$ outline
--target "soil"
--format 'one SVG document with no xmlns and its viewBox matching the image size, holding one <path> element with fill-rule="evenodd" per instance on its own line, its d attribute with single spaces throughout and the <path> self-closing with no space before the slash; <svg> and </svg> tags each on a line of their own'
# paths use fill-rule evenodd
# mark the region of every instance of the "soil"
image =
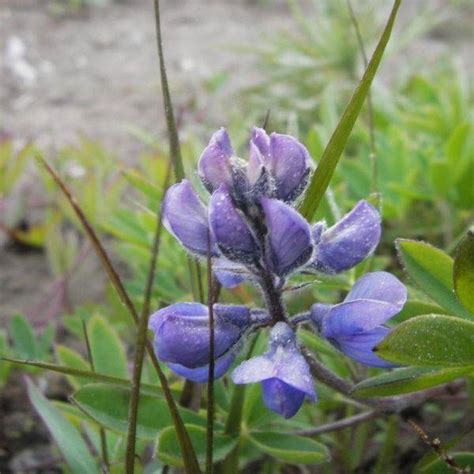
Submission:
<svg viewBox="0 0 474 474">
<path fill-rule="evenodd" d="M 79 12 L 65 9 L 61 0 L 3 0 L 0 5 L 0 132 L 9 132 L 19 144 L 33 139 L 51 153 L 63 145 L 76 142 L 80 134 L 97 139 L 124 160 L 133 160 L 144 146 L 129 132 L 132 126 L 162 137 L 165 127 L 160 96 L 152 0 L 132 0 L 93 6 Z M 234 92 L 258 78 L 251 56 L 241 54 L 241 50 L 257 44 L 276 31 L 295 29 L 285 1 L 229 0 L 162 0 L 162 22 L 169 77 L 182 133 L 197 133 L 204 137 L 219 126 L 238 108 Z M 26 472 L 26 466 L 47 464 L 57 453 L 51 452 L 47 434 L 30 409 L 23 390 L 23 382 L 17 373 L 0 395 L 0 472 Z M 55 280 L 44 253 L 0 244 L 0 326 L 4 326 L 14 313 L 36 314 L 31 309 L 43 302 Z M 434 62 L 441 52 L 450 51 L 465 64 L 472 74 L 472 8 L 453 10 L 449 19 L 432 34 L 413 43 L 406 54 L 420 62 Z M 102 293 L 103 280 L 96 261 L 91 255 L 75 279 L 71 291 L 78 301 L 98 300 Z M 401 21 L 427 5 L 437 9 L 443 0 L 415 0 L 404 5 Z M 226 78 L 221 87 L 209 92 L 222 76 Z M 40 317 L 33 325 L 40 328 L 45 321 Z M 53 467 L 34 472 L 58 472 Z M 392 68 L 400 58 L 390 59 Z M 387 1 L 382 4 L 389 10 L 391 2 Z M 390 76 L 389 67 L 381 75 Z"/>
</svg>

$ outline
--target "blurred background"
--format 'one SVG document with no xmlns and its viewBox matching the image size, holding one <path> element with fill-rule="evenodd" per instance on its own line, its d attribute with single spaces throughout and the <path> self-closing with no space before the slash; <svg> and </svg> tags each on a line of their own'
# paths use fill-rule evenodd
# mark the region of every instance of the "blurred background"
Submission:
<svg viewBox="0 0 474 474">
<path fill-rule="evenodd" d="M 78 222 L 51 181 L 33 162 L 36 154 L 53 163 L 75 193 L 89 218 L 104 238 L 134 297 L 141 298 L 154 221 L 150 211 L 161 196 L 167 151 L 166 126 L 162 108 L 152 0 L 3 0 L 0 4 L 0 349 L 16 357 L 50 359 L 52 335 L 66 340 L 79 331 L 70 315 L 112 312 L 117 332 L 127 339 L 124 311 L 112 296 L 90 247 L 82 236 Z M 246 157 L 250 127 L 261 124 L 270 109 L 269 129 L 298 135 L 317 161 L 364 69 L 364 53 L 359 45 L 347 0 L 161 0 L 162 23 L 166 61 L 188 176 L 194 179 L 194 166 L 211 133 L 221 126 L 228 127 L 236 148 Z M 373 137 L 367 107 L 363 110 L 331 187 L 333 198 L 342 212 L 373 191 L 381 192 L 385 232 L 376 266 L 401 273 L 392 248 L 395 237 L 422 238 L 450 253 L 471 221 L 474 204 L 474 166 L 472 154 L 472 100 L 474 3 L 469 0 L 406 0 L 402 5 L 396 27 L 372 89 Z M 52 459 L 44 432 L 33 426 L 19 375 L 9 364 L 0 365 L 0 472 L 21 472 Z M 189 296 L 184 253 L 173 252 L 173 243 L 165 238 L 165 247 L 154 296 L 155 301 L 175 301 Z M 352 0 L 353 14 L 358 23 L 366 55 L 371 55 L 393 3 L 387 0 Z M 65 397 L 61 380 L 51 376 L 48 393 Z M 338 216 L 329 200 L 318 213 L 330 222 Z M 371 173 L 371 152 L 377 156 L 377 172 Z M 246 289 L 231 298 L 249 300 Z"/>
</svg>

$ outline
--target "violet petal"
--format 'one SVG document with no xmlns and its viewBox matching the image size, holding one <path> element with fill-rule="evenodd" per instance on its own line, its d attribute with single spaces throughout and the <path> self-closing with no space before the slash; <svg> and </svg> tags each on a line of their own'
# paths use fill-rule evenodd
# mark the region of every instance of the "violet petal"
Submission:
<svg viewBox="0 0 474 474">
<path fill-rule="evenodd" d="M 294 137 L 287 135 L 272 133 L 270 137 L 270 169 L 275 181 L 276 190 L 278 198 L 286 202 L 291 202 L 299 196 L 306 187 L 310 173 L 313 167 L 313 162 L 306 148 L 298 141 Z"/>
<path fill-rule="evenodd" d="M 351 212 L 346 215 L 338 222 L 334 226 L 323 232 L 316 247 L 314 256 L 311 264 L 318 270 L 325 273 L 339 273 L 355 266 L 371 254 L 375 249 L 379 242 L 381 234 L 381 220 L 378 211 L 366 201 L 360 201 Z"/>
<path fill-rule="evenodd" d="M 309 225 L 303 217 L 295 210 L 281 201 L 274 199 L 263 198 L 261 202 L 265 215 L 265 222 L 267 229 L 267 260 L 272 269 L 278 276 L 282 277 L 294 271 L 299 267 L 305 264 L 311 256 L 312 251 L 311 234 Z"/>
<path fill-rule="evenodd" d="M 203 152 L 198 163 L 198 172 L 201 179 L 206 187 L 211 193 L 222 184 L 232 187 L 232 171 L 231 158 L 234 153 L 226 129 L 222 128 L 213 134 L 208 145 Z"/>
<path fill-rule="evenodd" d="M 383 340 L 390 331 L 387 327 L 380 326 L 362 334 L 338 338 L 337 341 L 330 341 L 343 353 L 360 363 L 371 367 L 388 368 L 396 367 L 396 365 L 382 359 L 373 352 L 373 348 Z"/>
<path fill-rule="evenodd" d="M 221 186 L 212 194 L 209 206 L 209 220 L 212 231 L 218 246 L 222 253 L 230 260 L 245 263 L 252 263 L 259 257 L 259 248 L 248 226 L 239 210 L 235 207 L 231 197 L 226 187 Z"/>
<path fill-rule="evenodd" d="M 177 374 L 197 383 L 207 383 L 208 379 L 209 365 L 205 365 L 197 368 L 189 368 L 178 364 L 168 363 L 168 367 Z M 214 372 L 214 380 L 216 380 L 225 374 L 232 364 L 235 358 L 235 354 L 231 351 L 215 361 Z"/>
<path fill-rule="evenodd" d="M 191 183 L 185 179 L 180 182 L 170 187 L 166 194 L 163 205 L 163 222 L 168 231 L 174 235 L 186 249 L 193 253 L 203 256 L 208 254 L 208 239 L 211 238 L 211 255 L 217 255 L 217 249 L 212 235 L 209 235 L 209 230 L 207 214 L 207 210 L 193 189 Z"/>
</svg>

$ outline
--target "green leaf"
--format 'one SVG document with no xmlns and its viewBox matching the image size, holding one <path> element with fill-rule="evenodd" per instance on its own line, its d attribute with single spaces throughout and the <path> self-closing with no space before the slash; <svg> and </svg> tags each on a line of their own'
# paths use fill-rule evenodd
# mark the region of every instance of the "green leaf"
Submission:
<svg viewBox="0 0 474 474">
<path fill-rule="evenodd" d="M 87 326 L 91 349 L 91 353 L 95 368 L 98 372 L 122 378 L 128 378 L 127 360 L 126 359 L 124 348 L 115 330 L 105 319 L 99 316 L 94 316 L 88 321 Z"/>
<path fill-rule="evenodd" d="M 37 347 L 38 351 L 37 358 L 43 358 L 48 356 L 48 354 L 52 348 L 55 332 L 55 328 L 53 324 L 49 323 L 45 330 L 43 332 L 39 339 Z"/>
<path fill-rule="evenodd" d="M 359 397 L 389 396 L 413 392 L 421 390 L 445 383 L 470 373 L 474 373 L 474 365 L 470 367 L 452 368 L 443 369 L 411 367 L 405 368 L 386 373 L 367 379 L 357 384 L 353 389 L 352 394 Z"/>
<path fill-rule="evenodd" d="M 474 227 L 472 227 L 458 245 L 456 249 L 454 263 L 453 275 L 455 292 L 462 304 L 474 315 Z"/>
<path fill-rule="evenodd" d="M 159 437 L 157 449 L 157 455 L 164 463 L 175 466 L 184 467 L 184 465 L 177 440 L 176 431 L 171 425 L 162 431 Z M 223 460 L 233 449 L 237 444 L 239 438 L 234 436 L 226 435 L 219 432 L 214 432 L 213 455 L 213 460 L 216 462 Z M 189 434 L 195 450 L 198 460 L 203 467 L 206 455 L 206 431 L 205 427 L 191 424 L 185 424 L 186 428 Z"/>
<path fill-rule="evenodd" d="M 395 0 L 391 13 L 377 46 L 372 56 L 365 72 L 359 84 L 353 94 L 342 116 L 325 149 L 305 195 L 301 208 L 301 212 L 306 219 L 310 220 L 318 208 L 345 147 L 354 125 L 369 91 L 370 87 L 383 55 L 386 46 L 390 37 L 401 0 Z"/>
<path fill-rule="evenodd" d="M 431 463 L 416 471 L 416 474 L 449 474 L 455 472 L 447 466 L 445 460 L 438 458 Z M 469 467 L 474 470 L 474 452 L 457 452 L 455 453 L 450 453 L 450 455 L 455 461 L 457 466 L 461 468 L 465 468 Z"/>
<path fill-rule="evenodd" d="M 397 363 L 425 367 L 438 366 L 442 367 L 457 366 L 465 367 L 474 365 L 474 322 L 450 316 L 433 314 L 415 317 L 404 322 L 394 328 L 383 341 L 374 348 L 378 355 L 390 361 Z"/>
<path fill-rule="evenodd" d="M 15 315 L 11 318 L 10 327 L 10 335 L 12 339 L 14 352 L 19 358 L 30 359 L 35 359 L 37 356 L 36 340 L 35 335 L 31 326 L 24 316 L 19 315 Z"/>
<path fill-rule="evenodd" d="M 330 460 L 330 455 L 328 449 L 322 444 L 312 439 L 304 437 L 290 435 L 278 432 L 252 432 L 249 438 L 250 442 L 256 446 L 259 450 L 282 461 L 298 464 L 317 464 L 326 462 Z"/>
<path fill-rule="evenodd" d="M 61 345 L 56 345 L 56 356 L 59 362 L 65 366 L 77 369 L 84 371 L 90 371 L 90 364 L 77 352 L 65 346 Z M 67 378 L 70 383 L 72 387 L 76 389 L 88 382 L 88 377 L 77 377 L 68 375 Z"/>
<path fill-rule="evenodd" d="M 74 426 L 42 395 L 31 381 L 27 378 L 27 389 L 30 400 L 36 410 L 46 425 L 49 431 L 56 442 L 61 453 L 69 466 L 73 472 L 78 474 L 99 472 L 96 464 L 83 439 L 80 434 Z"/>
<path fill-rule="evenodd" d="M 102 384 L 90 384 L 81 388 L 73 395 L 72 400 L 82 411 L 101 425 L 105 427 L 121 433 L 127 433 L 130 389 L 121 387 Z M 137 434 L 138 438 L 154 439 L 162 429 L 172 424 L 173 422 L 166 403 L 163 399 L 141 393 L 139 403 L 137 425 Z M 206 419 L 190 410 L 181 408 L 180 412 L 184 422 L 206 426 Z"/>
<path fill-rule="evenodd" d="M 398 251 L 406 270 L 409 275 L 422 290 L 430 297 L 444 308 L 456 315 L 462 317 L 469 317 L 469 314 L 463 306 L 458 301 L 454 293 L 452 278 L 453 270 L 453 259 L 440 250 L 426 243 L 410 240 L 398 239 L 396 243 Z"/>
<path fill-rule="evenodd" d="M 391 324 L 397 324 L 416 316 L 433 313 L 436 314 L 442 314 L 444 309 L 439 306 L 435 304 L 423 301 L 413 300 L 408 300 L 405 304 L 402 310 L 393 318 L 388 322 Z"/>
</svg>

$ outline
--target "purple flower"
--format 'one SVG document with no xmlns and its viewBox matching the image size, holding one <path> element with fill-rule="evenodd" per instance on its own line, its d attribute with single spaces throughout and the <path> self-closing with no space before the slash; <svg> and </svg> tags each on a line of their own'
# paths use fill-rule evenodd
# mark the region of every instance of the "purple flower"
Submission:
<svg viewBox="0 0 474 474">
<path fill-rule="evenodd" d="M 260 254 L 260 249 L 241 211 L 236 208 L 226 186 L 222 185 L 212 194 L 209 205 L 209 222 L 219 248 L 226 258 L 233 261 L 252 263 L 258 259 Z"/>
<path fill-rule="evenodd" d="M 373 272 L 365 275 L 357 281 L 350 292 L 342 303 L 333 305 L 316 304 L 312 306 L 310 318 L 317 327 L 321 335 L 346 355 L 363 364 L 375 367 L 393 367 L 393 365 L 381 359 L 373 352 L 373 348 L 388 334 L 389 329 L 382 325 L 402 310 L 407 298 L 407 292 L 405 287 L 397 278 L 386 272 Z"/>
<path fill-rule="evenodd" d="M 355 207 L 331 228 L 326 229 L 324 223 L 320 222 L 314 225 L 312 232 L 315 243 L 315 251 L 309 267 L 323 273 L 336 274 L 352 268 L 371 254 L 375 249 L 379 242 L 381 234 L 381 220 L 378 211 L 366 201 L 360 201 Z"/>
<path fill-rule="evenodd" d="M 149 322 L 149 328 L 155 333 L 154 344 L 157 357 L 167 363 L 169 367 L 177 373 L 195 381 L 207 380 L 207 369 L 209 362 L 209 318 L 207 306 L 196 303 L 177 303 L 162 309 L 152 315 Z M 224 374 L 234 359 L 241 337 L 250 327 L 254 320 L 249 309 L 244 306 L 215 304 L 214 308 L 215 326 L 215 379 Z M 261 312 L 257 316 L 261 318 Z"/>
<path fill-rule="evenodd" d="M 188 251 L 203 256 L 207 256 L 208 252 L 208 239 L 211 239 L 211 255 L 215 256 L 218 254 L 214 239 L 209 229 L 207 210 L 195 192 L 191 184 L 188 180 L 185 179 L 180 182 L 170 187 L 167 192 L 164 200 L 163 219 L 164 224 L 168 231 L 174 235 Z"/>
<path fill-rule="evenodd" d="M 261 203 L 265 216 L 265 223 L 267 230 L 266 245 L 267 261 L 269 266 L 275 274 L 281 277 L 285 276 L 294 271 L 306 263 L 310 257 L 313 250 L 310 227 L 306 220 L 295 210 L 288 205 L 276 199 L 262 198 Z"/>
<path fill-rule="evenodd" d="M 262 386 L 264 403 L 270 409 L 286 418 L 294 416 L 301 406 L 306 396 L 315 402 L 316 396 L 308 365 L 299 350 L 294 332 L 286 323 L 279 322 L 271 330 L 269 345 L 269 351 L 260 356 L 254 357 L 244 362 L 235 369 L 232 374 L 232 380 L 237 384 L 244 384 L 260 382 Z"/>
</svg>

